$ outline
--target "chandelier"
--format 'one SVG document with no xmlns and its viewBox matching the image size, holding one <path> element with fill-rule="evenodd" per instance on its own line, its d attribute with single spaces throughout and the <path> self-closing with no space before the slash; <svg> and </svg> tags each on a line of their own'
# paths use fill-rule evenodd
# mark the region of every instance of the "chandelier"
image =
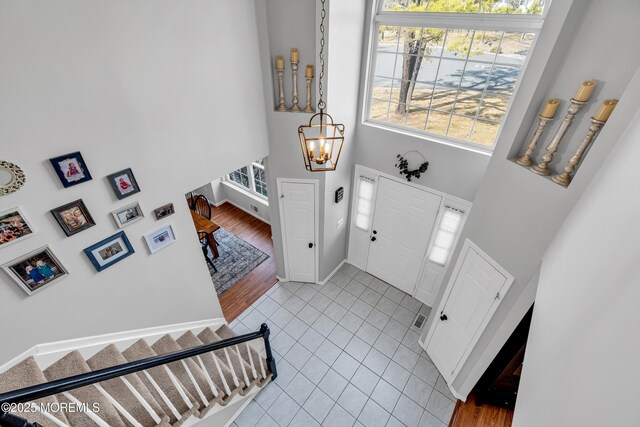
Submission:
<svg viewBox="0 0 640 427">
<path fill-rule="evenodd" d="M 312 116 L 308 124 L 299 126 L 298 131 L 302 153 L 306 169 L 311 172 L 332 171 L 336 169 L 344 139 L 344 124 L 334 124 L 332 116 L 324 112 L 326 105 L 324 101 L 323 82 L 325 67 L 324 55 L 325 35 L 324 21 L 326 15 L 325 0 L 321 0 L 322 6 L 320 28 L 321 37 L 319 54 L 321 69 L 318 84 L 319 99 L 317 107 L 320 112 Z"/>
</svg>

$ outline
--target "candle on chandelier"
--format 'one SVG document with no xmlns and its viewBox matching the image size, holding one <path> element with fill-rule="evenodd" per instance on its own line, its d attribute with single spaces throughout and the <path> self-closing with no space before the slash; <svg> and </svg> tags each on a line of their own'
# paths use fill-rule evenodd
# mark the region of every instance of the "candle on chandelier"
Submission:
<svg viewBox="0 0 640 427">
<path fill-rule="evenodd" d="M 549 99 L 545 105 L 543 109 L 540 114 L 541 117 L 548 118 L 553 118 L 559 105 L 559 100 L 557 99 Z"/>
<path fill-rule="evenodd" d="M 614 99 L 610 99 L 604 101 L 594 119 L 598 121 L 605 122 L 609 119 L 610 116 L 619 101 Z"/>
<path fill-rule="evenodd" d="M 283 70 L 284 68 L 284 58 L 281 56 L 276 56 L 276 69 L 279 70 Z"/>
<path fill-rule="evenodd" d="M 292 48 L 291 51 L 291 62 L 299 62 L 299 54 L 298 49 L 294 48 Z"/>
<path fill-rule="evenodd" d="M 585 102 L 588 101 L 591 95 L 597 84 L 596 80 L 588 80 L 583 82 L 576 94 L 574 98 L 577 101 Z"/>
<path fill-rule="evenodd" d="M 312 140 L 309 144 L 309 156 L 312 161 L 315 157 L 314 151 L 315 149 L 315 144 Z"/>
<path fill-rule="evenodd" d="M 306 78 L 313 78 L 313 65 L 310 64 L 306 66 Z"/>
</svg>

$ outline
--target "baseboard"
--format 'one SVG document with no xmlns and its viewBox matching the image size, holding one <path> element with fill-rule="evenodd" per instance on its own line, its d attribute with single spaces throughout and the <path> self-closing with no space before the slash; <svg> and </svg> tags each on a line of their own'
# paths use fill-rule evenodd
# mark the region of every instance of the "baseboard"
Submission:
<svg viewBox="0 0 640 427">
<path fill-rule="evenodd" d="M 323 280 L 318 282 L 318 284 L 322 285 L 326 284 L 333 275 L 348 261 L 345 259 L 343 260 L 342 260 L 332 272 Z"/>
<path fill-rule="evenodd" d="M 457 392 L 453 387 L 450 386 L 448 387 L 454 397 L 459 400 L 463 402 L 466 402 L 467 398 L 466 396 L 464 397 Z"/>
<path fill-rule="evenodd" d="M 277 280 L 280 282 L 287 282 L 290 281 L 286 278 L 283 278 L 276 275 Z"/>
<path fill-rule="evenodd" d="M 223 199 L 225 200 L 221 201 L 219 205 L 215 206 L 218 207 L 224 203 L 228 203 L 245 212 L 249 214 L 267 224 L 270 225 L 270 221 L 267 220 L 258 215 L 254 212 L 251 211 L 247 209 L 228 199 Z"/>
</svg>

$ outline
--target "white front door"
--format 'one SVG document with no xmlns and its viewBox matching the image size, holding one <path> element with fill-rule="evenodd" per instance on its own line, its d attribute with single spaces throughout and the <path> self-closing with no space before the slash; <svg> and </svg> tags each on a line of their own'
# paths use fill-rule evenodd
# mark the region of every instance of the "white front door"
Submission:
<svg viewBox="0 0 640 427">
<path fill-rule="evenodd" d="M 281 186 L 281 205 L 283 220 L 283 232 L 285 239 L 288 279 L 292 281 L 307 282 L 312 283 L 316 281 L 316 250 L 315 232 L 316 228 L 315 207 L 315 187 L 314 183 L 288 182 L 282 181 Z"/>
<path fill-rule="evenodd" d="M 508 277 L 508 273 L 499 271 L 500 266 L 485 255 L 481 254 L 466 242 L 462 251 L 443 301 L 440 307 L 440 311 L 435 313 L 434 328 L 433 333 L 427 344 L 427 353 L 443 376 L 448 382 L 459 369 L 472 349 L 512 282 Z"/>
<path fill-rule="evenodd" d="M 442 198 L 429 192 L 381 177 L 378 186 L 369 253 L 367 264 L 367 272 L 385 281 L 409 294 L 413 294 L 415 286 Z"/>
</svg>

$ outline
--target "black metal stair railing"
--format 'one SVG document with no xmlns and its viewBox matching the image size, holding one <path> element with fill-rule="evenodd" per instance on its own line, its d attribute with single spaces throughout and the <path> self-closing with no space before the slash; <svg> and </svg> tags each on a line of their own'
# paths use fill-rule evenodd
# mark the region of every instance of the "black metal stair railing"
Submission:
<svg viewBox="0 0 640 427">
<path fill-rule="evenodd" d="M 272 353 L 269 337 L 270 331 L 266 323 L 263 323 L 259 331 L 245 334 L 192 348 L 171 353 L 156 356 L 103 369 L 86 373 L 0 394 L 0 427 L 38 427 L 37 423 L 33 424 L 22 418 L 3 410 L 13 404 L 27 402 L 104 381 L 199 355 L 261 338 L 264 340 L 266 356 L 267 367 L 274 380 L 277 376 L 276 363 Z"/>
</svg>

